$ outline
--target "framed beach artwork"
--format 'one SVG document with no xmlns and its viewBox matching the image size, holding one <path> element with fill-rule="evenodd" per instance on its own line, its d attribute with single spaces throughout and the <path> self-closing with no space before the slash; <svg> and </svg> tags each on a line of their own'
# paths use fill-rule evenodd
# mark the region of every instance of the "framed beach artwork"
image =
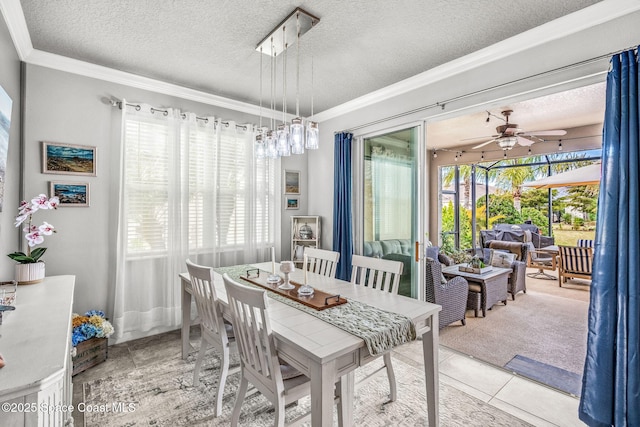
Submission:
<svg viewBox="0 0 640 427">
<path fill-rule="evenodd" d="M 297 198 L 286 198 L 286 209 L 299 209 L 299 199 Z"/>
<path fill-rule="evenodd" d="M 60 199 L 59 207 L 88 207 L 90 204 L 90 192 L 89 183 L 80 183 L 60 182 L 52 181 L 50 184 L 50 197 L 56 196 Z"/>
<path fill-rule="evenodd" d="M 96 147 L 81 145 L 75 145 L 42 141 L 42 155 L 43 173 L 96 176 Z"/>
<path fill-rule="evenodd" d="M 5 174 L 7 162 L 8 150 L 9 133 L 11 121 L 12 100 L 0 85 L 0 212 L 2 212 L 4 195 L 5 181 Z"/>
<path fill-rule="evenodd" d="M 285 170 L 284 178 L 284 182 L 285 194 L 300 194 L 300 172 L 298 171 Z"/>
</svg>

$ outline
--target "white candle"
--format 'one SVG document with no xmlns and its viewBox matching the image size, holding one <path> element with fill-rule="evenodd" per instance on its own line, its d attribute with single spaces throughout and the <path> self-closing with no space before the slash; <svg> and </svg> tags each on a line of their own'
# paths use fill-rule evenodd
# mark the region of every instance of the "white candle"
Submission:
<svg viewBox="0 0 640 427">
<path fill-rule="evenodd" d="M 274 275 L 276 274 L 275 263 L 275 247 L 272 247 L 271 250 L 272 269 L 272 274 Z"/>
<path fill-rule="evenodd" d="M 308 284 L 308 273 L 307 258 L 307 254 L 304 254 L 303 268 L 304 270 L 304 283 L 305 285 Z"/>
</svg>

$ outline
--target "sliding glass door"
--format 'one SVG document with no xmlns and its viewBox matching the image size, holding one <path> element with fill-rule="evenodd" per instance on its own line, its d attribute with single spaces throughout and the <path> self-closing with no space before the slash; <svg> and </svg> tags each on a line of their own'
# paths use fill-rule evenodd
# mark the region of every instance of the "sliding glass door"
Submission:
<svg viewBox="0 0 640 427">
<path fill-rule="evenodd" d="M 419 266 L 415 259 L 415 242 L 420 240 L 422 226 L 418 220 L 421 207 L 418 184 L 420 165 L 418 153 L 421 125 L 380 135 L 365 136 L 359 139 L 361 147 L 361 181 L 360 192 L 362 212 L 359 236 L 362 243 L 362 255 L 383 258 L 402 262 L 404 266 L 399 289 L 400 294 L 416 298 L 419 294 Z"/>
</svg>

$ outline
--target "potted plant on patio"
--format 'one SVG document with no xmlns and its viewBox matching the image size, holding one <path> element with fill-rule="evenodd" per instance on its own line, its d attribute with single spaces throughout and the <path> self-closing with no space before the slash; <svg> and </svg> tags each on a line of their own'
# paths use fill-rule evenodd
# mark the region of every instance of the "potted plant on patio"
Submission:
<svg viewBox="0 0 640 427">
<path fill-rule="evenodd" d="M 486 272 L 491 270 L 492 268 L 491 266 L 487 266 L 478 256 L 473 256 L 466 267 L 460 267 L 460 270 L 476 274 L 482 274 Z"/>
</svg>

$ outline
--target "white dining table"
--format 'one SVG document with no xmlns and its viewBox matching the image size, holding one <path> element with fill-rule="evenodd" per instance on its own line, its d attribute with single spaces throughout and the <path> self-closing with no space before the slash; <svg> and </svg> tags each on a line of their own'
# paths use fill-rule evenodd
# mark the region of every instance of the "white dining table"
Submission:
<svg viewBox="0 0 640 427">
<path fill-rule="evenodd" d="M 341 408 L 345 427 L 353 424 L 354 370 L 377 358 L 370 354 L 364 340 L 299 309 L 271 298 L 267 308 L 279 356 L 307 376 L 311 382 L 311 423 L 313 427 L 333 425 L 334 383 L 342 377 L 342 385 L 339 391 L 342 401 Z M 317 274 L 308 273 L 308 283 L 315 288 L 385 310 L 407 316 L 415 326 L 417 337 L 422 337 L 428 420 L 429 426 L 439 426 L 438 397 L 439 388 L 438 365 L 438 350 L 439 340 L 438 329 L 441 306 L 398 295 L 393 295 Z M 180 273 L 181 285 L 182 325 L 181 332 L 183 360 L 190 351 L 189 334 L 191 323 L 191 285 L 188 273 Z M 225 318 L 230 319 L 228 301 L 221 274 L 214 273 L 214 286 Z M 299 269 L 290 274 L 290 279 L 299 282 L 303 281 L 303 272 Z M 267 271 L 271 270 L 272 263 L 257 263 L 250 266 Z M 399 386 L 397 399 L 402 399 L 402 390 Z"/>
</svg>

